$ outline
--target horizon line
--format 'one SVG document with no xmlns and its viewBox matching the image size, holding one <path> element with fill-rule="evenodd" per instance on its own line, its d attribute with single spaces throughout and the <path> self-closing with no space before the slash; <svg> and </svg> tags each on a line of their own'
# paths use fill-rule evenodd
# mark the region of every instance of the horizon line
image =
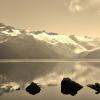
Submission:
<svg viewBox="0 0 100 100">
<path fill-rule="evenodd" d="M 30 63 L 34 62 L 32 63 L 39 62 L 59 62 L 57 63 L 62 62 L 100 62 L 100 59 L 0 59 L 0 63 Z"/>
</svg>

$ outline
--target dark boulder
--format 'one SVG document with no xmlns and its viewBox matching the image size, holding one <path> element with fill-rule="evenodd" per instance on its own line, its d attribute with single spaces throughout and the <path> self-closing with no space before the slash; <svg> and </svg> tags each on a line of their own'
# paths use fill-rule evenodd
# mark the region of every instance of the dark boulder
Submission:
<svg viewBox="0 0 100 100">
<path fill-rule="evenodd" d="M 99 94 L 100 92 L 100 84 L 98 83 L 94 83 L 96 84 L 91 84 L 87 85 L 88 87 L 96 91 L 95 95 L 96 94 Z"/>
<path fill-rule="evenodd" d="M 18 91 L 22 89 L 20 87 L 15 90 Z"/>
<path fill-rule="evenodd" d="M 69 94 L 73 96 L 77 94 L 77 92 L 83 88 L 83 86 L 73 81 L 69 78 L 63 78 L 63 80 L 61 82 L 61 93 L 64 94 L 69 95 Z"/>
<path fill-rule="evenodd" d="M 27 88 L 26 86 L 26 91 L 31 94 L 34 95 L 40 92 L 42 90 L 40 88 L 36 83 L 32 82 Z"/>
</svg>

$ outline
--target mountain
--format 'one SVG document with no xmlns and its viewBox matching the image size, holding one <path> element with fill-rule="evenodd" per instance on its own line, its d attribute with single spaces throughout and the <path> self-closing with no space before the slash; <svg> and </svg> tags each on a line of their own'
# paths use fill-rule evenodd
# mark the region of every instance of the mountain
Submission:
<svg viewBox="0 0 100 100">
<path fill-rule="evenodd" d="M 94 49 L 90 51 L 89 51 L 88 55 L 84 58 L 89 58 L 100 59 L 100 48 L 95 48 L 97 49 Z"/>
<path fill-rule="evenodd" d="M 97 54 L 98 55 L 100 50 L 97 51 L 97 49 L 99 49 L 100 44 L 100 40 L 95 38 L 91 38 L 86 36 L 80 36 L 72 35 L 66 36 L 68 35 L 62 35 L 57 33 L 41 31 L 34 31 L 30 32 L 25 30 L 17 29 L 11 26 L 8 26 L 2 23 L 0 23 L 0 59 L 14 59 L 18 58 L 37 59 L 49 59 L 72 58 L 93 58 L 97 57 L 94 55 Z"/>
</svg>

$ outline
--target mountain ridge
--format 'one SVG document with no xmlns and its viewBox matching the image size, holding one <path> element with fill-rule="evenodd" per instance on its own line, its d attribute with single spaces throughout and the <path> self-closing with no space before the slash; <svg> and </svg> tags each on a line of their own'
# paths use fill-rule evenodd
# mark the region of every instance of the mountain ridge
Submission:
<svg viewBox="0 0 100 100">
<path fill-rule="evenodd" d="M 75 58 L 96 58 L 95 53 L 97 53 L 93 51 L 97 51 L 98 50 L 100 46 L 100 42 L 99 39 L 97 39 L 85 36 L 72 35 L 66 36 L 68 35 L 62 35 L 57 33 L 41 31 L 33 31 L 29 32 L 25 30 L 17 29 L 11 26 L 7 26 L 2 23 L 0 23 L 0 56 L 1 54 L 0 59 L 6 59 L 22 58 L 26 58 L 31 59 L 29 58 L 36 59 L 51 59 L 70 58 L 74 59 Z M 89 56 L 91 55 L 91 51 L 94 52 L 94 55 L 93 56 Z M 99 58 L 98 56 L 97 58 Z"/>
</svg>

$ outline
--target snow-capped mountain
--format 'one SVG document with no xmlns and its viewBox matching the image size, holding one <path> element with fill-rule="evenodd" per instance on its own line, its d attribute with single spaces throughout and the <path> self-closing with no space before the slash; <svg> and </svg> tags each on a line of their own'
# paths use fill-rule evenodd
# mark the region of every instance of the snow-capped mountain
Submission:
<svg viewBox="0 0 100 100">
<path fill-rule="evenodd" d="M 25 58 L 44 59 L 53 58 L 51 59 L 62 58 L 96 58 L 95 55 L 95 51 L 97 55 L 97 53 L 99 53 L 100 50 L 98 51 L 100 44 L 100 40 L 98 39 L 94 39 L 86 36 L 82 36 L 68 35 L 70 36 L 65 35 L 61 35 L 56 33 L 41 31 L 37 31 L 29 32 L 25 30 L 16 29 L 13 27 L 4 25 L 3 23 L 0 23 L 0 58 Z M 95 56 L 91 56 L 91 54 L 93 55 Z M 99 55 L 98 59 L 100 57 Z M 98 52 L 96 52 L 97 50 Z"/>
</svg>

